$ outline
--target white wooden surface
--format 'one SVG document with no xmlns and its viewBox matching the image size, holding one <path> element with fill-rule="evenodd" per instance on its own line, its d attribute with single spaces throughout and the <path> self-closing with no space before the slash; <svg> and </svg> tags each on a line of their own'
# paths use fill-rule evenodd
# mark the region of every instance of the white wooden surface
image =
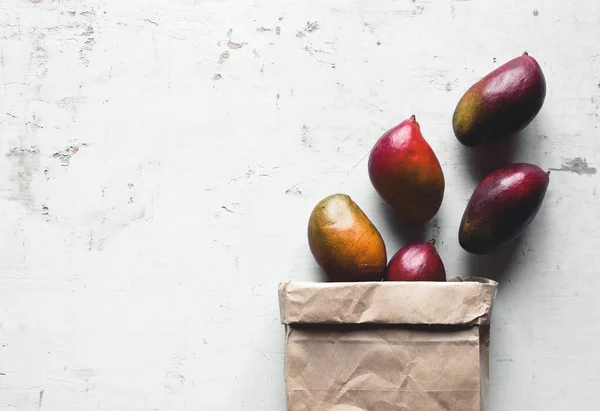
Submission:
<svg viewBox="0 0 600 411">
<path fill-rule="evenodd" d="M 422 235 L 436 238 L 449 275 L 478 275 L 499 278 L 501 285 L 494 314 L 489 411 L 587 409 L 596 401 L 600 372 L 600 303 L 598 299 L 598 197 L 600 73 L 600 3 L 595 0 L 560 1 L 408 0 L 305 1 L 159 0 L 131 1 L 105 0 L 2 0 L 0 10 L 0 409 L 73 411 L 86 410 L 284 410 L 283 341 L 276 296 L 279 280 L 323 280 L 307 248 L 305 223 L 316 201 L 333 192 L 347 192 L 370 216 L 384 236 L 390 255 L 415 235 L 399 233 L 368 180 L 364 156 L 382 132 L 414 113 L 442 163 L 448 185 L 441 211 Z M 542 112 L 516 142 L 513 159 L 555 169 L 543 208 L 521 241 L 503 254 L 482 259 L 468 256 L 457 244 L 457 228 L 466 200 L 490 161 L 471 154 L 452 137 L 451 118 L 455 103 L 474 80 L 526 50 L 540 62 L 547 77 L 548 93 Z"/>
</svg>

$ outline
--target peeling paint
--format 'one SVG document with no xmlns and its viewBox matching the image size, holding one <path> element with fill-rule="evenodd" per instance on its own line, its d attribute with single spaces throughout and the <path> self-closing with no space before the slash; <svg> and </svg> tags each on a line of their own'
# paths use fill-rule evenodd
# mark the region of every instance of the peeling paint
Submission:
<svg viewBox="0 0 600 411">
<path fill-rule="evenodd" d="M 64 167 L 68 166 L 70 163 L 71 157 L 79 151 L 79 146 L 75 145 L 72 145 L 61 151 L 58 151 L 51 155 L 51 158 L 60 160 L 62 164 L 60 164 Z"/>
<path fill-rule="evenodd" d="M 247 44 L 246 42 L 238 43 L 232 42 L 230 39 L 227 43 L 227 46 L 231 49 L 239 49 L 243 47 Z"/>
<path fill-rule="evenodd" d="M 297 31 L 296 37 L 300 38 L 305 36 L 316 31 L 320 28 L 319 22 L 315 21 L 316 22 L 312 22 L 308 21 L 303 29 Z"/>
<path fill-rule="evenodd" d="M 84 32 L 79 35 L 82 36 L 90 36 L 94 34 L 95 32 L 95 31 L 93 27 L 94 26 L 88 25 Z"/>
<path fill-rule="evenodd" d="M 597 173 L 597 169 L 588 165 L 586 158 L 577 157 L 575 158 L 566 160 L 561 166 L 560 168 L 549 168 L 549 170 L 555 171 L 559 171 L 570 172 L 575 173 L 579 175 L 593 175 Z"/>
<path fill-rule="evenodd" d="M 230 56 L 228 51 L 223 51 L 225 52 L 222 52 L 219 58 L 218 63 L 219 64 L 223 64 L 229 57 Z"/>
</svg>

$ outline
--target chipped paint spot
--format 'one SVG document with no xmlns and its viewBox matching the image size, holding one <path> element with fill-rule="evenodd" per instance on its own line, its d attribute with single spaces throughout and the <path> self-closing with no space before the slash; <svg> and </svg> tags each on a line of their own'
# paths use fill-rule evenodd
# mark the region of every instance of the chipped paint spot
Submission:
<svg viewBox="0 0 600 411">
<path fill-rule="evenodd" d="M 88 25 L 85 31 L 81 34 L 79 35 L 84 36 L 90 36 L 94 34 L 95 32 L 93 26 L 89 25 Z"/>
<path fill-rule="evenodd" d="M 319 22 L 315 21 L 316 22 L 307 22 L 306 26 L 302 29 L 297 31 L 296 37 L 300 38 L 305 36 L 316 31 L 320 28 Z"/>
<path fill-rule="evenodd" d="M 229 57 L 229 53 L 228 51 L 224 51 L 220 56 L 218 62 L 218 64 L 223 64 Z"/>
<path fill-rule="evenodd" d="M 79 51 L 79 58 L 81 62 L 87 66 L 88 66 L 90 62 L 88 58 L 87 57 L 92 50 L 94 45 L 95 45 L 95 40 L 93 37 L 89 37 Z"/>
<path fill-rule="evenodd" d="M 232 42 L 230 39 L 227 43 L 227 46 L 231 49 L 239 49 L 243 47 L 247 44 L 246 42 L 238 43 Z"/>
<path fill-rule="evenodd" d="M 533 15 L 533 16 L 537 17 L 539 15 L 539 11 L 536 9 L 534 9 L 532 13 Z"/>
<path fill-rule="evenodd" d="M 57 159 L 61 161 L 63 168 L 69 165 L 71 161 L 71 157 L 76 154 L 79 150 L 79 145 L 72 145 L 62 150 L 58 151 L 50 156 L 52 158 Z M 84 147 L 88 145 L 84 143 L 80 145 Z"/>
<path fill-rule="evenodd" d="M 71 157 L 79 151 L 79 146 L 75 145 L 71 145 L 65 149 L 57 152 L 51 155 L 51 158 L 58 159 L 61 161 L 63 167 L 69 166 Z"/>
<path fill-rule="evenodd" d="M 592 175 L 597 173 L 597 169 L 588 165 L 586 158 L 576 157 L 578 158 L 569 159 L 564 162 L 563 163 L 560 168 L 550 168 L 550 170 L 555 171 L 562 171 L 575 173 L 579 175 Z"/>
</svg>

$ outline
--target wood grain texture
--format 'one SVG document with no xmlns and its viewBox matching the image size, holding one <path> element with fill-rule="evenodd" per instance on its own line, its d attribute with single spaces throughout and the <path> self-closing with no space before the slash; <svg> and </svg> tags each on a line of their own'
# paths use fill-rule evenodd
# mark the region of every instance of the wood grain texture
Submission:
<svg viewBox="0 0 600 411">
<path fill-rule="evenodd" d="M 0 382 L 0 409 L 76 411 L 87 410 L 283 410 L 283 333 L 276 299 L 279 281 L 324 279 L 308 250 L 306 227 L 310 211 L 320 199 L 337 191 L 351 195 L 382 233 L 390 256 L 411 239 L 434 237 L 449 276 L 472 275 L 499 278 L 500 286 L 492 323 L 490 410 L 587 409 L 600 377 L 598 277 L 594 261 L 600 234 L 598 185 L 600 90 L 600 3 L 594 0 L 562 1 L 399 0 L 317 1 L 148 0 L 144 1 L 4 0 L 0 3 Z M 497 147 L 491 152 L 465 150 L 452 135 L 451 116 L 462 93 L 479 77 L 525 51 L 536 58 L 546 74 L 548 93 L 540 115 L 508 148 Z M 365 158 L 375 140 L 386 130 L 414 113 L 443 167 L 447 185 L 442 209 L 424 230 L 398 230 L 388 210 L 369 183 Z M 547 197 L 537 217 L 520 241 L 503 253 L 485 258 L 470 257 L 457 244 L 458 225 L 468 197 L 486 171 L 508 160 L 532 162 L 552 172 Z"/>
</svg>

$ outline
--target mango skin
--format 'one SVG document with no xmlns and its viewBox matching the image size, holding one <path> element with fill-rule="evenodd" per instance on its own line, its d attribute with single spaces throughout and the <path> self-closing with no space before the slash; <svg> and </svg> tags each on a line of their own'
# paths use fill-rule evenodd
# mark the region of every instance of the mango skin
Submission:
<svg viewBox="0 0 600 411">
<path fill-rule="evenodd" d="M 321 200 L 314 208 L 309 218 L 308 231 L 308 240 L 310 250 L 321 269 L 331 281 L 336 282 L 381 281 L 385 273 L 387 258 L 385 244 L 379 232 L 359 206 L 347 194 L 333 194 Z"/>
<path fill-rule="evenodd" d="M 526 53 L 513 59 L 494 70 L 470 87 L 458 102 L 453 115 L 452 124 L 454 133 L 459 142 L 468 147 L 478 146 L 510 136 L 522 130 L 529 125 L 542 108 L 546 94 L 546 82 L 545 77 L 537 61 Z"/>
<path fill-rule="evenodd" d="M 438 211 L 442 203 L 445 189 L 445 179 L 443 171 L 436 155 L 421 133 L 420 126 L 414 115 L 403 121 L 383 134 L 374 145 L 369 156 L 368 169 L 371 183 L 379 195 L 396 213 L 399 218 L 409 223 L 416 224 L 422 224 L 433 218 Z"/>
<path fill-rule="evenodd" d="M 464 250 L 474 254 L 489 254 L 498 250 L 521 235 L 534 219 L 540 209 L 549 185 L 549 172 L 545 172 L 536 165 L 525 163 L 514 163 L 491 173 L 481 181 L 472 194 L 462 218 L 459 229 L 459 243 Z"/>
</svg>

